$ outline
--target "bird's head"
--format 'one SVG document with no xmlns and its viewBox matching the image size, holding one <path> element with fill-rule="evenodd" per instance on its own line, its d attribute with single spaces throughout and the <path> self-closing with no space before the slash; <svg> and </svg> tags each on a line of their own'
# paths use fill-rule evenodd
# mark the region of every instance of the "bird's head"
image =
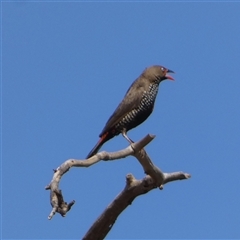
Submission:
<svg viewBox="0 0 240 240">
<path fill-rule="evenodd" d="M 166 73 L 174 73 L 173 71 L 166 68 L 162 66 L 156 65 L 154 66 L 152 66 L 145 69 L 143 73 L 142 73 L 144 77 L 145 77 L 151 82 L 153 82 L 157 80 L 159 83 L 164 80 L 168 79 L 170 80 L 174 80 L 174 78 Z"/>
</svg>

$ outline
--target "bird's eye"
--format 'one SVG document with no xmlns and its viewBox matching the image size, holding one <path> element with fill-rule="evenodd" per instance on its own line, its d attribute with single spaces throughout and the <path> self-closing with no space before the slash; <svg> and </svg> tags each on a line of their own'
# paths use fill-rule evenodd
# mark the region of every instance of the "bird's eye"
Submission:
<svg viewBox="0 0 240 240">
<path fill-rule="evenodd" d="M 161 69 L 164 73 L 165 69 L 164 66 L 163 68 L 162 66 Z"/>
</svg>

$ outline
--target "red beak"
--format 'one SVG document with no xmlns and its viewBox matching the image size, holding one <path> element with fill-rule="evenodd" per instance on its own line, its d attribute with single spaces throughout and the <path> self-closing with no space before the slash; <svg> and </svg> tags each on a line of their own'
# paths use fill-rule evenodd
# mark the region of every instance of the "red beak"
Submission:
<svg viewBox="0 0 240 240">
<path fill-rule="evenodd" d="M 166 74 L 165 77 L 170 80 L 174 80 L 175 79 L 171 76 Z M 165 72 L 168 73 L 173 73 L 175 72 L 169 69 Z"/>
</svg>

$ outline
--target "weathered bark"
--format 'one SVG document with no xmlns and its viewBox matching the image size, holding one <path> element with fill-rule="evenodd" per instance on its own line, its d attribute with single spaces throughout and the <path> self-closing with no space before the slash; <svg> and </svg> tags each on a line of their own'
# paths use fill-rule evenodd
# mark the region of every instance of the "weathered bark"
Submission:
<svg viewBox="0 0 240 240">
<path fill-rule="evenodd" d="M 119 151 L 110 153 L 108 152 L 101 152 L 90 158 L 85 160 L 70 159 L 66 161 L 54 171 L 54 174 L 51 183 L 44 188 L 50 190 L 50 200 L 53 208 L 48 218 L 51 219 L 56 212 L 60 213 L 64 217 L 75 202 L 74 200 L 69 203 L 64 202 L 63 196 L 61 190 L 59 190 L 59 184 L 62 176 L 72 167 L 88 167 L 102 160 L 107 161 L 117 160 L 131 155 L 136 157 L 147 175 L 141 180 L 136 180 L 132 174 L 128 174 L 126 178 L 127 179 L 125 188 L 122 191 L 112 202 L 98 218 L 82 239 L 104 239 L 107 234 L 111 229 L 117 218 L 126 207 L 131 204 L 134 199 L 138 196 L 146 193 L 155 188 L 163 189 L 163 185 L 169 182 L 177 180 L 181 180 L 190 178 L 190 174 L 181 172 L 165 173 L 160 170 L 157 166 L 155 166 L 143 148 L 154 139 L 155 136 L 151 135 L 147 135 L 146 137 L 124 149 Z"/>
</svg>

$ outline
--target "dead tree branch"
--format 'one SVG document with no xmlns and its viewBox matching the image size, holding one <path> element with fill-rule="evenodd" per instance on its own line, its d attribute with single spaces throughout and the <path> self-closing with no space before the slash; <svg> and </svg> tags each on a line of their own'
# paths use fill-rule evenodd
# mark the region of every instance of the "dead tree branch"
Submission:
<svg viewBox="0 0 240 240">
<path fill-rule="evenodd" d="M 138 196 L 146 193 L 153 189 L 158 188 L 163 189 L 163 185 L 172 181 L 186 179 L 190 178 L 190 174 L 181 172 L 165 173 L 161 171 L 158 167 L 154 165 L 150 158 L 144 149 L 144 147 L 154 139 L 155 135 L 146 135 L 144 138 L 137 142 L 133 143 L 125 149 L 115 152 L 107 152 L 103 151 L 86 160 L 69 159 L 59 166 L 54 172 L 52 180 L 45 188 L 46 190 L 50 190 L 50 199 L 52 207 L 52 210 L 47 219 L 51 219 L 56 212 L 60 213 L 64 217 L 75 202 L 74 200 L 69 203 L 64 202 L 62 192 L 59 188 L 59 184 L 62 176 L 73 167 L 88 167 L 101 161 L 111 161 L 121 159 L 131 155 L 136 157 L 143 168 L 147 176 L 141 180 L 136 180 L 132 174 L 128 174 L 126 178 L 126 185 L 122 192 L 118 195 L 95 222 L 83 238 L 86 239 L 103 239 L 111 229 L 119 215 L 127 206 L 131 204 L 134 199 Z"/>
<path fill-rule="evenodd" d="M 126 186 L 122 191 L 110 204 L 105 210 L 97 219 L 91 227 L 83 238 L 84 240 L 99 239 L 104 239 L 113 226 L 118 217 L 121 213 L 125 209 L 132 203 L 135 198 L 139 196 L 148 192 L 157 187 L 153 179 L 148 175 L 141 180 L 136 180 L 132 174 L 128 174 L 126 177 Z M 189 174 L 180 172 L 176 172 L 169 174 L 164 174 L 164 183 L 176 180 L 188 179 L 190 176 Z"/>
<path fill-rule="evenodd" d="M 45 187 L 46 190 L 50 190 L 50 198 L 51 204 L 53 208 L 48 218 L 50 220 L 56 212 L 60 213 L 64 217 L 69 210 L 70 210 L 72 206 L 75 202 L 74 200 L 68 204 L 64 202 L 62 192 L 59 188 L 59 184 L 62 176 L 68 171 L 69 171 L 71 167 L 88 167 L 102 160 L 106 161 L 115 160 L 119 159 L 124 158 L 130 155 L 134 155 L 134 151 L 139 151 L 150 142 L 154 139 L 155 136 L 147 135 L 146 137 L 126 148 L 117 152 L 110 153 L 103 151 L 86 160 L 82 160 L 70 159 L 66 161 L 62 164 L 55 170 L 54 169 L 54 174 L 51 183 Z M 148 170 L 148 167 L 145 169 Z"/>
</svg>

